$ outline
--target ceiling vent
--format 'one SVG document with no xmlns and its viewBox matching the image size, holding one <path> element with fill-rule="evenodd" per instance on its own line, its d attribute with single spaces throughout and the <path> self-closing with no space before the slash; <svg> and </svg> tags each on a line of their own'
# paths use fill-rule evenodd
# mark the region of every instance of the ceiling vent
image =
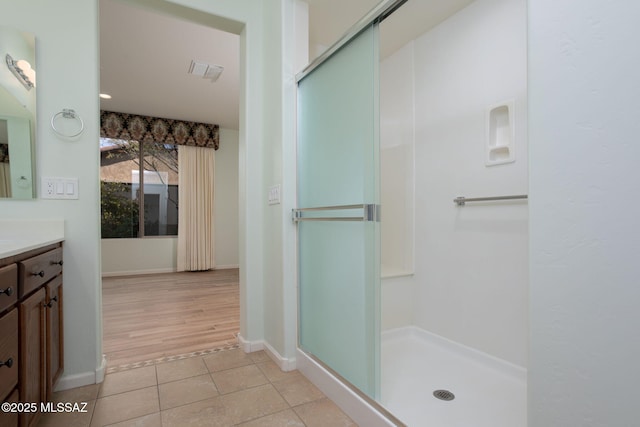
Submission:
<svg viewBox="0 0 640 427">
<path fill-rule="evenodd" d="M 200 61 L 192 60 L 187 73 L 207 79 L 211 80 L 213 82 L 217 81 L 224 69 L 224 67 L 219 65 L 211 65 Z"/>
</svg>

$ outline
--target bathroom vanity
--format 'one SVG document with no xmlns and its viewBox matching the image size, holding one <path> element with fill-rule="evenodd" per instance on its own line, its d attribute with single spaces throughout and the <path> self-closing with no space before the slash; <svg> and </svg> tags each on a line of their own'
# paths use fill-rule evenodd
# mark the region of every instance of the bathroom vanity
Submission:
<svg viewBox="0 0 640 427">
<path fill-rule="evenodd" d="M 40 403 L 50 401 L 53 389 L 63 370 L 63 257 L 62 238 L 23 240 L 14 239 L 0 240 L 0 401 L 15 403 L 9 412 L 0 410 L 0 427 L 29 427 L 37 425 L 40 413 Z"/>
</svg>

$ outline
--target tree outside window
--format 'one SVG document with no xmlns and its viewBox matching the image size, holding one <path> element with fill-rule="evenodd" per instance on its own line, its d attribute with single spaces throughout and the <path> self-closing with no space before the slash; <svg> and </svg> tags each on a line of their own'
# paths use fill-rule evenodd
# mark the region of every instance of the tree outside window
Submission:
<svg viewBox="0 0 640 427">
<path fill-rule="evenodd" d="M 154 236 L 176 236 L 178 225 L 178 165 L 177 146 L 169 144 L 119 140 L 100 138 L 101 162 L 101 212 L 102 238 L 130 238 Z"/>
</svg>

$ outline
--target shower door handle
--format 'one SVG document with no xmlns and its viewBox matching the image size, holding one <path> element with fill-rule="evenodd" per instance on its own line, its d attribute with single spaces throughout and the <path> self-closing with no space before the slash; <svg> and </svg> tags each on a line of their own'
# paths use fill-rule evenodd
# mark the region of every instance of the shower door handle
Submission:
<svg viewBox="0 0 640 427">
<path fill-rule="evenodd" d="M 302 208 L 292 209 L 292 221 L 295 223 L 303 221 L 352 221 L 375 222 L 380 222 L 381 210 L 380 205 L 374 204 L 356 204 L 354 205 L 346 205 Z M 355 210 L 361 210 L 361 215 L 345 216 L 304 216 L 305 213 L 339 211 L 352 211 Z"/>
</svg>

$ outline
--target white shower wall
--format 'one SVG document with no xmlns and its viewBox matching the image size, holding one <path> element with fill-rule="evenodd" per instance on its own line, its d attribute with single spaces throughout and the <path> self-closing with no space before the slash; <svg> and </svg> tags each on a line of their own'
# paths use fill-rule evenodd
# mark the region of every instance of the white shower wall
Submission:
<svg viewBox="0 0 640 427">
<path fill-rule="evenodd" d="M 397 133 L 415 136 L 415 274 L 399 286 L 397 279 L 383 280 L 383 329 L 409 322 L 421 328 L 521 366 L 527 366 L 528 313 L 528 208 L 525 202 L 494 202 L 457 207 L 452 200 L 459 195 L 471 197 L 526 194 L 528 190 L 528 166 L 526 130 L 526 51 L 526 0 L 477 0 L 469 6 L 384 60 L 381 68 L 382 136 L 384 149 L 385 112 L 413 107 L 414 119 L 400 124 L 413 128 L 395 129 Z M 512 99 L 515 105 L 515 163 L 485 167 L 485 115 L 488 107 Z M 411 104 L 385 95 L 385 89 L 409 78 L 413 85 Z M 400 306 L 408 301 L 412 306 L 403 312 Z M 389 102 L 402 104 L 397 106 L 383 106 Z"/>
<path fill-rule="evenodd" d="M 400 276 L 413 273 L 414 249 L 414 184 L 415 180 L 414 167 L 415 154 L 414 139 L 414 120 L 413 43 L 410 42 L 380 64 L 380 126 L 381 202 L 383 207 L 381 229 L 382 238 L 381 257 L 381 266 L 383 278 Z M 385 36 L 385 27 L 381 26 L 381 38 Z"/>
</svg>

